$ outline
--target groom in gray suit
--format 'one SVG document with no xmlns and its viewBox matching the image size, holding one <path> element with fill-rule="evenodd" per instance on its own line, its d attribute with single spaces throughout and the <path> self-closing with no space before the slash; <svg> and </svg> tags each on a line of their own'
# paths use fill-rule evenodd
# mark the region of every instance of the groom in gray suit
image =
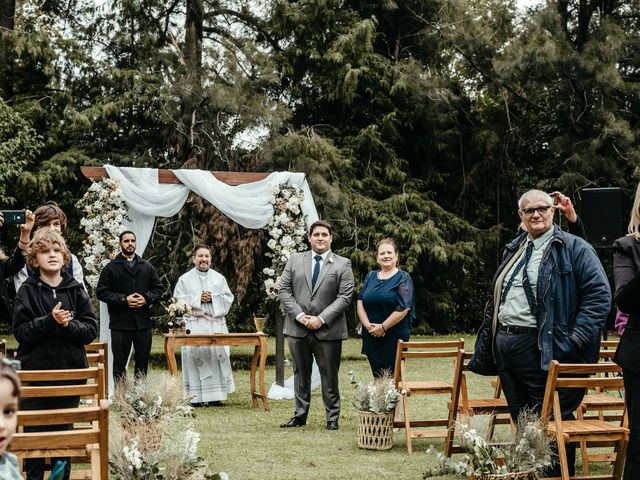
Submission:
<svg viewBox="0 0 640 480">
<path fill-rule="evenodd" d="M 306 424 L 311 398 L 311 379 L 313 356 L 318 364 L 321 378 L 323 401 L 326 409 L 327 429 L 337 431 L 340 408 L 340 401 L 338 376 L 343 340 L 348 338 L 345 311 L 351 300 L 354 288 L 354 278 L 350 261 L 331 252 L 332 233 L 330 224 L 324 221 L 317 221 L 310 226 L 308 238 L 312 251 L 292 254 L 283 271 L 278 296 L 286 312 L 284 331 L 294 363 L 295 414 L 287 423 L 281 424 L 282 428 L 302 426 Z"/>
</svg>

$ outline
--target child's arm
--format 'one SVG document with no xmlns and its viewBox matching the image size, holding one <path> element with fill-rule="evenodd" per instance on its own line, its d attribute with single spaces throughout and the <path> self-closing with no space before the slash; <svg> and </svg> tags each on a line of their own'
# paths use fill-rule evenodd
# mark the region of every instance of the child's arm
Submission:
<svg viewBox="0 0 640 480">
<path fill-rule="evenodd" d="M 13 314 L 13 332 L 17 341 L 22 344 L 36 344 L 47 338 L 54 333 L 58 325 L 51 312 L 43 316 L 36 317 L 34 313 L 26 301 L 24 301 L 23 297 L 19 292 Z"/>
</svg>

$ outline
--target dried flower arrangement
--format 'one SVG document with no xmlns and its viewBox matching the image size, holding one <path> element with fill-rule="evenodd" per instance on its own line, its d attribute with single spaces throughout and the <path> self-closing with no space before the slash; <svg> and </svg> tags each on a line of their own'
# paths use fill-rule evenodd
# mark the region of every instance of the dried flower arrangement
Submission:
<svg viewBox="0 0 640 480">
<path fill-rule="evenodd" d="M 206 461 L 197 455 L 200 434 L 194 429 L 189 420 L 194 416 L 193 409 L 187 400 L 183 399 L 177 379 L 169 374 L 153 375 L 153 379 L 138 379 L 134 382 L 121 382 L 116 388 L 112 409 L 110 429 L 109 468 L 110 478 L 117 480 L 219 480 L 227 478 L 224 472 L 213 474 L 208 473 L 209 468 Z"/>
<path fill-rule="evenodd" d="M 467 453 L 464 461 L 456 461 L 446 457 L 431 445 L 427 451 L 431 454 L 435 455 L 438 461 L 438 466 L 424 473 L 423 478 L 451 474 L 465 475 L 479 479 L 504 478 L 521 479 L 537 479 L 539 473 L 552 464 L 553 455 L 552 446 L 552 439 L 546 434 L 538 416 L 529 410 L 524 410 L 519 414 L 514 441 L 506 444 L 491 444 L 485 440 L 486 424 L 484 428 L 471 426 L 478 417 L 466 416 L 456 422 L 457 436 L 461 445 Z"/>
<path fill-rule="evenodd" d="M 355 386 L 356 390 L 356 396 L 353 402 L 354 406 L 360 411 L 366 411 L 374 413 L 386 413 L 394 411 L 403 393 L 395 388 L 393 377 L 386 370 L 382 376 L 377 378 L 365 385 L 358 381 L 354 372 L 350 371 L 351 384 Z"/>
</svg>

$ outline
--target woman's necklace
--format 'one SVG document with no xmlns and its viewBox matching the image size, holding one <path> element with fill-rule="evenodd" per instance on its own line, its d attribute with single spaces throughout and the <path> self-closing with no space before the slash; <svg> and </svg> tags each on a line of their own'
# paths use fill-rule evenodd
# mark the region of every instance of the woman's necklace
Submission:
<svg viewBox="0 0 640 480">
<path fill-rule="evenodd" d="M 399 268 L 395 267 L 393 269 L 387 272 L 386 272 L 382 270 L 378 273 L 378 277 L 381 281 L 382 280 L 390 278 L 397 273 L 398 269 Z"/>
</svg>

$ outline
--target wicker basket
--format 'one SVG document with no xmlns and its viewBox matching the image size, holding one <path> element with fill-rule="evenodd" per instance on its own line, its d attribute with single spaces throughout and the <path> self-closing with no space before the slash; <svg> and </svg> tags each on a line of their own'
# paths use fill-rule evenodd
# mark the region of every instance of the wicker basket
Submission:
<svg viewBox="0 0 640 480">
<path fill-rule="evenodd" d="M 494 474 L 472 475 L 472 480 L 538 480 L 539 478 L 538 474 L 534 471 L 528 471 L 524 472 L 516 472 L 501 474 Z"/>
<path fill-rule="evenodd" d="M 365 411 L 359 411 L 358 424 L 358 448 L 377 450 L 387 450 L 392 448 L 393 444 L 393 424 L 394 412 L 382 413 L 376 413 Z"/>
</svg>

